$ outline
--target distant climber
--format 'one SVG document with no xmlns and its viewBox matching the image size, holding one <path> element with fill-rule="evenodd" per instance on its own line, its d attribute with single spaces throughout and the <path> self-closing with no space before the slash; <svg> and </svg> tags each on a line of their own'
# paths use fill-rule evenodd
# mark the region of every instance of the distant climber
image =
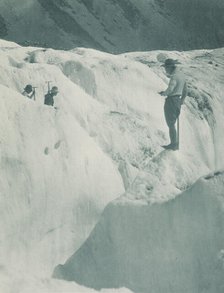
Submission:
<svg viewBox="0 0 224 293">
<path fill-rule="evenodd" d="M 46 105 L 53 106 L 54 106 L 54 95 L 55 97 L 58 93 L 58 88 L 57 86 L 53 86 L 51 90 L 48 90 L 48 92 L 45 96 L 44 104 Z"/>
<path fill-rule="evenodd" d="M 168 87 L 165 91 L 158 93 L 163 96 L 167 96 L 165 101 L 164 108 L 165 119 L 167 124 L 169 128 L 170 144 L 162 146 L 166 149 L 175 150 L 179 150 L 179 134 L 177 135 L 176 127 L 175 125 L 178 118 L 180 114 L 181 106 L 184 102 L 184 100 L 187 94 L 187 85 L 184 74 L 179 71 L 175 65 L 180 63 L 176 60 L 170 59 L 166 59 L 164 65 L 161 65 L 165 67 L 166 75 L 171 78 Z"/>
<path fill-rule="evenodd" d="M 23 90 L 22 95 L 23 95 L 31 99 L 33 98 L 35 101 L 35 89 L 36 88 L 32 87 L 33 86 L 29 84 L 24 88 L 24 92 Z"/>
</svg>

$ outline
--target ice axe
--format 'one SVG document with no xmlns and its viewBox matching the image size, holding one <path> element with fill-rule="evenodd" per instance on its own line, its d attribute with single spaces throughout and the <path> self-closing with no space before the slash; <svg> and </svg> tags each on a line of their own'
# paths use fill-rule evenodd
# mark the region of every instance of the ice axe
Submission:
<svg viewBox="0 0 224 293">
<path fill-rule="evenodd" d="M 180 125 L 179 118 L 178 116 L 177 123 L 177 136 L 178 150 L 180 147 Z"/>
<path fill-rule="evenodd" d="M 53 81 L 49 81 L 45 82 L 48 84 L 48 93 L 50 93 L 50 83 Z"/>
<path fill-rule="evenodd" d="M 31 87 L 33 88 L 33 92 L 34 100 L 36 100 L 36 94 L 35 89 L 39 87 Z"/>
</svg>

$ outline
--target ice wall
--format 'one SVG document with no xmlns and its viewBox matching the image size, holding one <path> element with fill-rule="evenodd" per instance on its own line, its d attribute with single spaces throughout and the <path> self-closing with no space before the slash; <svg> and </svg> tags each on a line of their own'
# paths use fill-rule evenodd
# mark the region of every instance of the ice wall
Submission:
<svg viewBox="0 0 224 293">
<path fill-rule="evenodd" d="M 16 48 L 12 43 L 3 42 L 1 50 L 0 105 L 1 120 L 0 125 L 0 210 L 1 216 L 0 227 L 1 231 L 0 240 L 0 265 L 3 269 L 10 268 L 24 273 L 45 276 L 50 276 L 54 267 L 61 261 L 66 259 L 74 249 L 74 245 L 78 248 L 90 233 L 106 204 L 124 192 L 122 180 L 116 165 L 100 148 L 94 140 L 83 128 L 81 124 L 88 120 L 88 116 L 93 118 L 102 114 L 102 107 L 88 96 L 83 90 L 71 82 L 66 84 L 66 78 L 55 65 L 34 64 L 24 61 L 30 49 Z M 55 99 L 55 105 L 61 108 L 57 110 L 43 105 L 43 99 L 47 88 L 46 80 L 51 80 L 60 87 L 60 97 Z M 26 98 L 20 94 L 27 83 L 38 86 L 35 102 Z M 81 104 L 72 102 L 73 98 L 72 92 L 76 93 L 76 99 L 82 100 Z M 67 96 L 69 99 L 60 100 Z"/>
<path fill-rule="evenodd" d="M 145 205 L 115 203 L 110 204 L 105 210 L 99 222 L 83 246 L 63 265 L 58 266 L 54 273 L 55 277 L 67 280 L 73 280 L 83 285 L 97 289 L 106 288 L 116 288 L 122 286 L 129 288 L 135 292 L 172 293 L 178 292 L 195 293 L 199 292 L 214 293 L 221 293 L 224 289 L 224 264 L 223 260 L 224 246 L 224 236 L 223 232 L 224 226 L 224 198 L 223 194 L 224 186 L 224 173 L 219 172 L 215 174 L 199 180 L 188 190 L 173 200 L 162 204 Z"/>
</svg>

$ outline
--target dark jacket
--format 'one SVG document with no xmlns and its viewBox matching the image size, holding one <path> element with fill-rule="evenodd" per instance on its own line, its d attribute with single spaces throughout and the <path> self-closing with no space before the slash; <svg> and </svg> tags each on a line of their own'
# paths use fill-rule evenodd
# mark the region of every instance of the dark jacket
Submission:
<svg viewBox="0 0 224 293">
<path fill-rule="evenodd" d="M 54 104 L 54 95 L 50 93 L 47 93 L 45 96 L 44 104 L 46 105 L 53 106 Z"/>
</svg>

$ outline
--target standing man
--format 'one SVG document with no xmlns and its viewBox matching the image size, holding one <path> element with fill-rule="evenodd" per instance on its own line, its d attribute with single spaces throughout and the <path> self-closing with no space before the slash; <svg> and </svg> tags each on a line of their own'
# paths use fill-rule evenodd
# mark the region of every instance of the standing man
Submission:
<svg viewBox="0 0 224 293">
<path fill-rule="evenodd" d="M 177 61 L 172 59 L 166 59 L 164 65 L 167 77 L 170 77 L 170 81 L 168 87 L 165 91 L 158 93 L 163 96 L 167 96 L 165 101 L 164 108 L 165 119 L 167 124 L 169 128 L 170 144 L 162 146 L 166 149 L 174 150 L 174 151 L 179 149 L 179 136 L 178 138 L 175 125 L 178 118 L 180 114 L 181 107 L 187 94 L 187 86 L 184 74 L 181 73 L 176 67 Z"/>
<path fill-rule="evenodd" d="M 58 93 L 58 88 L 57 86 L 53 86 L 51 90 L 49 90 L 47 94 L 45 96 L 44 104 L 46 105 L 53 106 L 54 104 L 54 95 L 55 97 Z"/>
</svg>

